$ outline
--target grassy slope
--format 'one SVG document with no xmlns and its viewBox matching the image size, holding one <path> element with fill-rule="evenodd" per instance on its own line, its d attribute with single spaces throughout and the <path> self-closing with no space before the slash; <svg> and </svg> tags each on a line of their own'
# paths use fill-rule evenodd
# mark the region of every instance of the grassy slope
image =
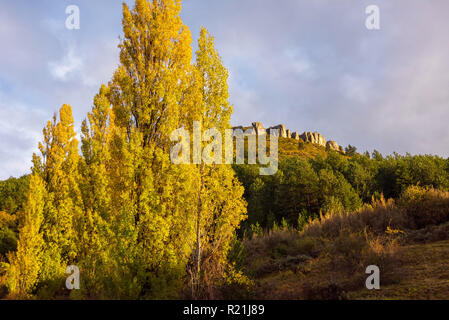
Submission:
<svg viewBox="0 0 449 320">
<path fill-rule="evenodd" d="M 349 298 L 356 299 L 449 299 L 449 241 L 442 241 L 426 244 L 409 245 L 402 247 L 399 253 L 399 260 L 402 265 L 398 271 L 402 274 L 400 283 L 383 286 L 381 284 L 381 290 L 370 291 L 366 290 L 362 290 L 349 294 Z"/>
<path fill-rule="evenodd" d="M 278 142 L 279 144 L 279 152 L 280 156 L 296 156 L 309 158 L 313 158 L 319 155 L 325 157 L 327 156 L 326 148 L 321 146 L 310 143 L 304 143 L 302 148 L 299 147 L 299 140 L 292 139 L 286 138 L 279 138 Z"/>
<path fill-rule="evenodd" d="M 358 300 L 432 300 L 449 299 L 449 240 L 424 244 L 404 245 L 397 252 L 398 264 L 395 268 L 392 281 L 392 274 L 388 275 L 389 279 L 388 284 L 382 284 L 382 273 L 381 277 L 381 290 L 358 289 L 345 291 L 345 299 Z M 264 273 L 254 278 L 256 284 L 253 297 L 257 299 L 278 299 L 297 300 L 308 299 L 303 290 L 307 281 L 317 287 L 328 286 L 329 278 L 334 277 L 327 271 L 316 267 L 311 260 L 288 263 L 294 257 L 289 257 L 289 259 L 279 258 L 266 264 Z M 364 283 L 367 276 L 360 271 L 358 277 L 360 283 Z M 310 299 L 328 299 L 323 297 Z"/>
</svg>

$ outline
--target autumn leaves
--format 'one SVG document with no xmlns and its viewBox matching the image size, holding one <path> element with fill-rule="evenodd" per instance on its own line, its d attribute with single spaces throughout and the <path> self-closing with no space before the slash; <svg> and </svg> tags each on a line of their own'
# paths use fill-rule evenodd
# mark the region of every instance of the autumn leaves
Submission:
<svg viewBox="0 0 449 320">
<path fill-rule="evenodd" d="M 224 280 L 233 267 L 227 264 L 227 255 L 234 232 L 245 218 L 246 204 L 243 198 L 243 189 L 230 166 L 206 165 L 175 165 L 170 160 L 170 133 L 177 128 L 191 129 L 193 121 L 200 121 L 204 128 L 215 127 L 222 133 L 228 128 L 232 109 L 228 101 L 227 72 L 213 45 L 213 39 L 204 28 L 200 36 L 196 62 L 192 64 L 191 34 L 179 17 L 181 1 L 162 0 L 158 1 L 138 0 L 132 10 L 123 4 L 123 38 L 120 45 L 120 64 L 108 85 L 103 85 L 94 99 L 94 104 L 82 126 L 80 153 L 70 106 L 64 105 L 57 116 L 44 129 L 44 140 L 39 146 L 41 154 L 33 156 L 33 172 L 17 252 L 9 256 L 8 285 L 12 297 L 51 297 L 70 294 L 64 289 L 65 271 L 68 264 L 80 267 L 81 288 L 70 293 L 74 298 L 175 298 L 188 287 L 189 295 L 196 298 L 214 295 L 211 288 Z"/>
</svg>

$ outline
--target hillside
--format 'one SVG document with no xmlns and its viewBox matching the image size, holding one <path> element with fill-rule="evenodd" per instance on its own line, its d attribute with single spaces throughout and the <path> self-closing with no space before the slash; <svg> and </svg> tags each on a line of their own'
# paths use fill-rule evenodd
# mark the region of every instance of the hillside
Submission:
<svg viewBox="0 0 449 320">
<path fill-rule="evenodd" d="M 449 253 L 449 241 L 441 241 L 425 244 L 419 244 L 409 245 L 402 247 L 399 253 L 400 268 L 397 272 L 402 274 L 402 278 L 399 283 L 383 285 L 380 291 L 372 291 L 362 290 L 350 293 L 348 296 L 352 299 L 410 299 L 423 300 L 430 299 L 445 300 L 449 299 L 449 265 L 448 261 Z"/>
<path fill-rule="evenodd" d="M 291 263 L 289 270 L 286 265 L 286 260 L 278 260 L 278 266 L 283 270 L 277 270 L 256 278 L 256 288 L 254 292 L 255 298 L 284 299 L 308 299 L 304 294 L 304 280 L 307 279 L 307 283 L 316 282 L 315 294 L 319 294 L 312 297 L 314 299 L 340 299 L 363 300 L 429 300 L 444 300 L 449 299 L 449 273 L 447 257 L 449 256 L 449 240 L 430 243 L 407 245 L 400 248 L 397 253 L 398 265 L 393 283 L 383 284 L 381 279 L 381 290 L 369 290 L 365 288 L 345 291 L 330 281 L 326 283 L 327 274 L 318 271 L 311 275 L 306 273 L 308 266 L 303 266 L 303 262 Z M 295 258 L 289 258 L 293 262 Z"/>
<path fill-rule="evenodd" d="M 240 293 L 244 298 L 263 299 L 298 299 L 325 300 L 332 299 L 449 299 L 449 275 L 447 258 L 449 253 L 449 194 L 434 190 L 426 191 L 413 188 L 409 193 L 396 201 L 378 201 L 355 212 L 329 214 L 311 222 L 301 231 L 286 226 L 267 231 L 259 231 L 243 240 L 241 253 L 236 260 L 242 271 L 253 281 L 250 287 L 241 289 Z M 369 290 L 365 287 L 366 275 L 366 267 L 371 265 L 379 266 L 380 272 L 380 290 Z"/>
<path fill-rule="evenodd" d="M 303 142 L 302 140 L 298 141 L 294 139 L 288 138 L 279 138 L 278 142 L 279 152 L 280 157 L 291 156 L 295 156 L 307 158 L 314 158 L 317 156 L 327 157 L 330 151 L 326 151 L 326 148 L 322 146 L 308 142 Z"/>
</svg>

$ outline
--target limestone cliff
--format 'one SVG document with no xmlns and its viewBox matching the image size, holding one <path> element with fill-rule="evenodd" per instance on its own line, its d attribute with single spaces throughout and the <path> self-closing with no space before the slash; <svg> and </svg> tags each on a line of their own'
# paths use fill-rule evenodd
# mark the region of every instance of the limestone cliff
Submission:
<svg viewBox="0 0 449 320">
<path fill-rule="evenodd" d="M 300 135 L 296 132 L 292 132 L 290 129 L 286 129 L 285 125 L 282 124 L 265 129 L 263 125 L 259 122 L 253 122 L 251 127 L 247 127 L 239 126 L 231 128 L 234 130 L 241 130 L 248 134 L 262 135 L 267 134 L 272 134 L 277 136 L 281 138 L 288 138 L 297 140 L 301 140 L 301 139 L 305 142 L 309 142 L 324 147 L 328 148 L 330 150 L 337 151 L 345 154 L 344 148 L 335 141 L 327 141 L 320 133 L 316 132 L 309 132 L 307 131 Z"/>
<path fill-rule="evenodd" d="M 299 137 L 301 137 L 303 141 L 312 143 L 317 144 L 324 147 L 326 146 L 326 139 L 320 134 L 316 132 L 305 132 Z"/>
</svg>

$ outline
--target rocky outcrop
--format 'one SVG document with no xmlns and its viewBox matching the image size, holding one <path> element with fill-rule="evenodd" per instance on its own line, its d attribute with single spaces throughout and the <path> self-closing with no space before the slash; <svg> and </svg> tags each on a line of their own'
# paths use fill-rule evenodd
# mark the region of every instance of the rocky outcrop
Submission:
<svg viewBox="0 0 449 320">
<path fill-rule="evenodd" d="M 252 125 L 255 131 L 255 134 L 258 135 L 262 135 L 266 134 L 266 130 L 260 122 L 253 122 Z"/>
<path fill-rule="evenodd" d="M 238 130 L 242 132 L 246 135 L 255 135 L 256 133 L 256 129 L 254 127 L 250 127 L 236 126 L 237 127 L 232 127 L 232 129 L 234 132 Z"/>
<path fill-rule="evenodd" d="M 309 143 L 317 144 L 324 147 L 326 146 L 326 141 L 324 137 L 320 134 L 316 132 L 304 132 L 300 137 L 306 142 L 311 142 Z"/>
<path fill-rule="evenodd" d="M 285 126 L 281 124 L 277 126 L 271 127 L 266 131 L 269 133 L 278 136 L 278 137 L 287 138 L 287 134 Z"/>
<path fill-rule="evenodd" d="M 331 150 L 336 151 L 340 151 L 340 147 L 336 141 L 328 141 L 326 145 L 326 147 L 330 149 Z"/>
<path fill-rule="evenodd" d="M 277 136 L 281 138 L 289 138 L 293 139 L 298 140 L 302 139 L 304 142 L 308 142 L 319 145 L 323 147 L 327 147 L 328 149 L 345 153 L 344 148 L 335 141 L 327 141 L 320 133 L 314 132 L 304 132 L 301 136 L 297 132 L 293 132 L 289 129 L 286 129 L 285 125 L 282 124 L 265 129 L 263 125 L 259 122 L 253 122 L 251 127 L 247 127 L 239 126 L 231 128 L 234 130 L 241 130 L 247 134 L 258 135 L 272 134 Z"/>
<path fill-rule="evenodd" d="M 300 135 L 296 132 L 293 132 L 291 138 L 297 140 L 301 139 L 300 138 Z"/>
</svg>

